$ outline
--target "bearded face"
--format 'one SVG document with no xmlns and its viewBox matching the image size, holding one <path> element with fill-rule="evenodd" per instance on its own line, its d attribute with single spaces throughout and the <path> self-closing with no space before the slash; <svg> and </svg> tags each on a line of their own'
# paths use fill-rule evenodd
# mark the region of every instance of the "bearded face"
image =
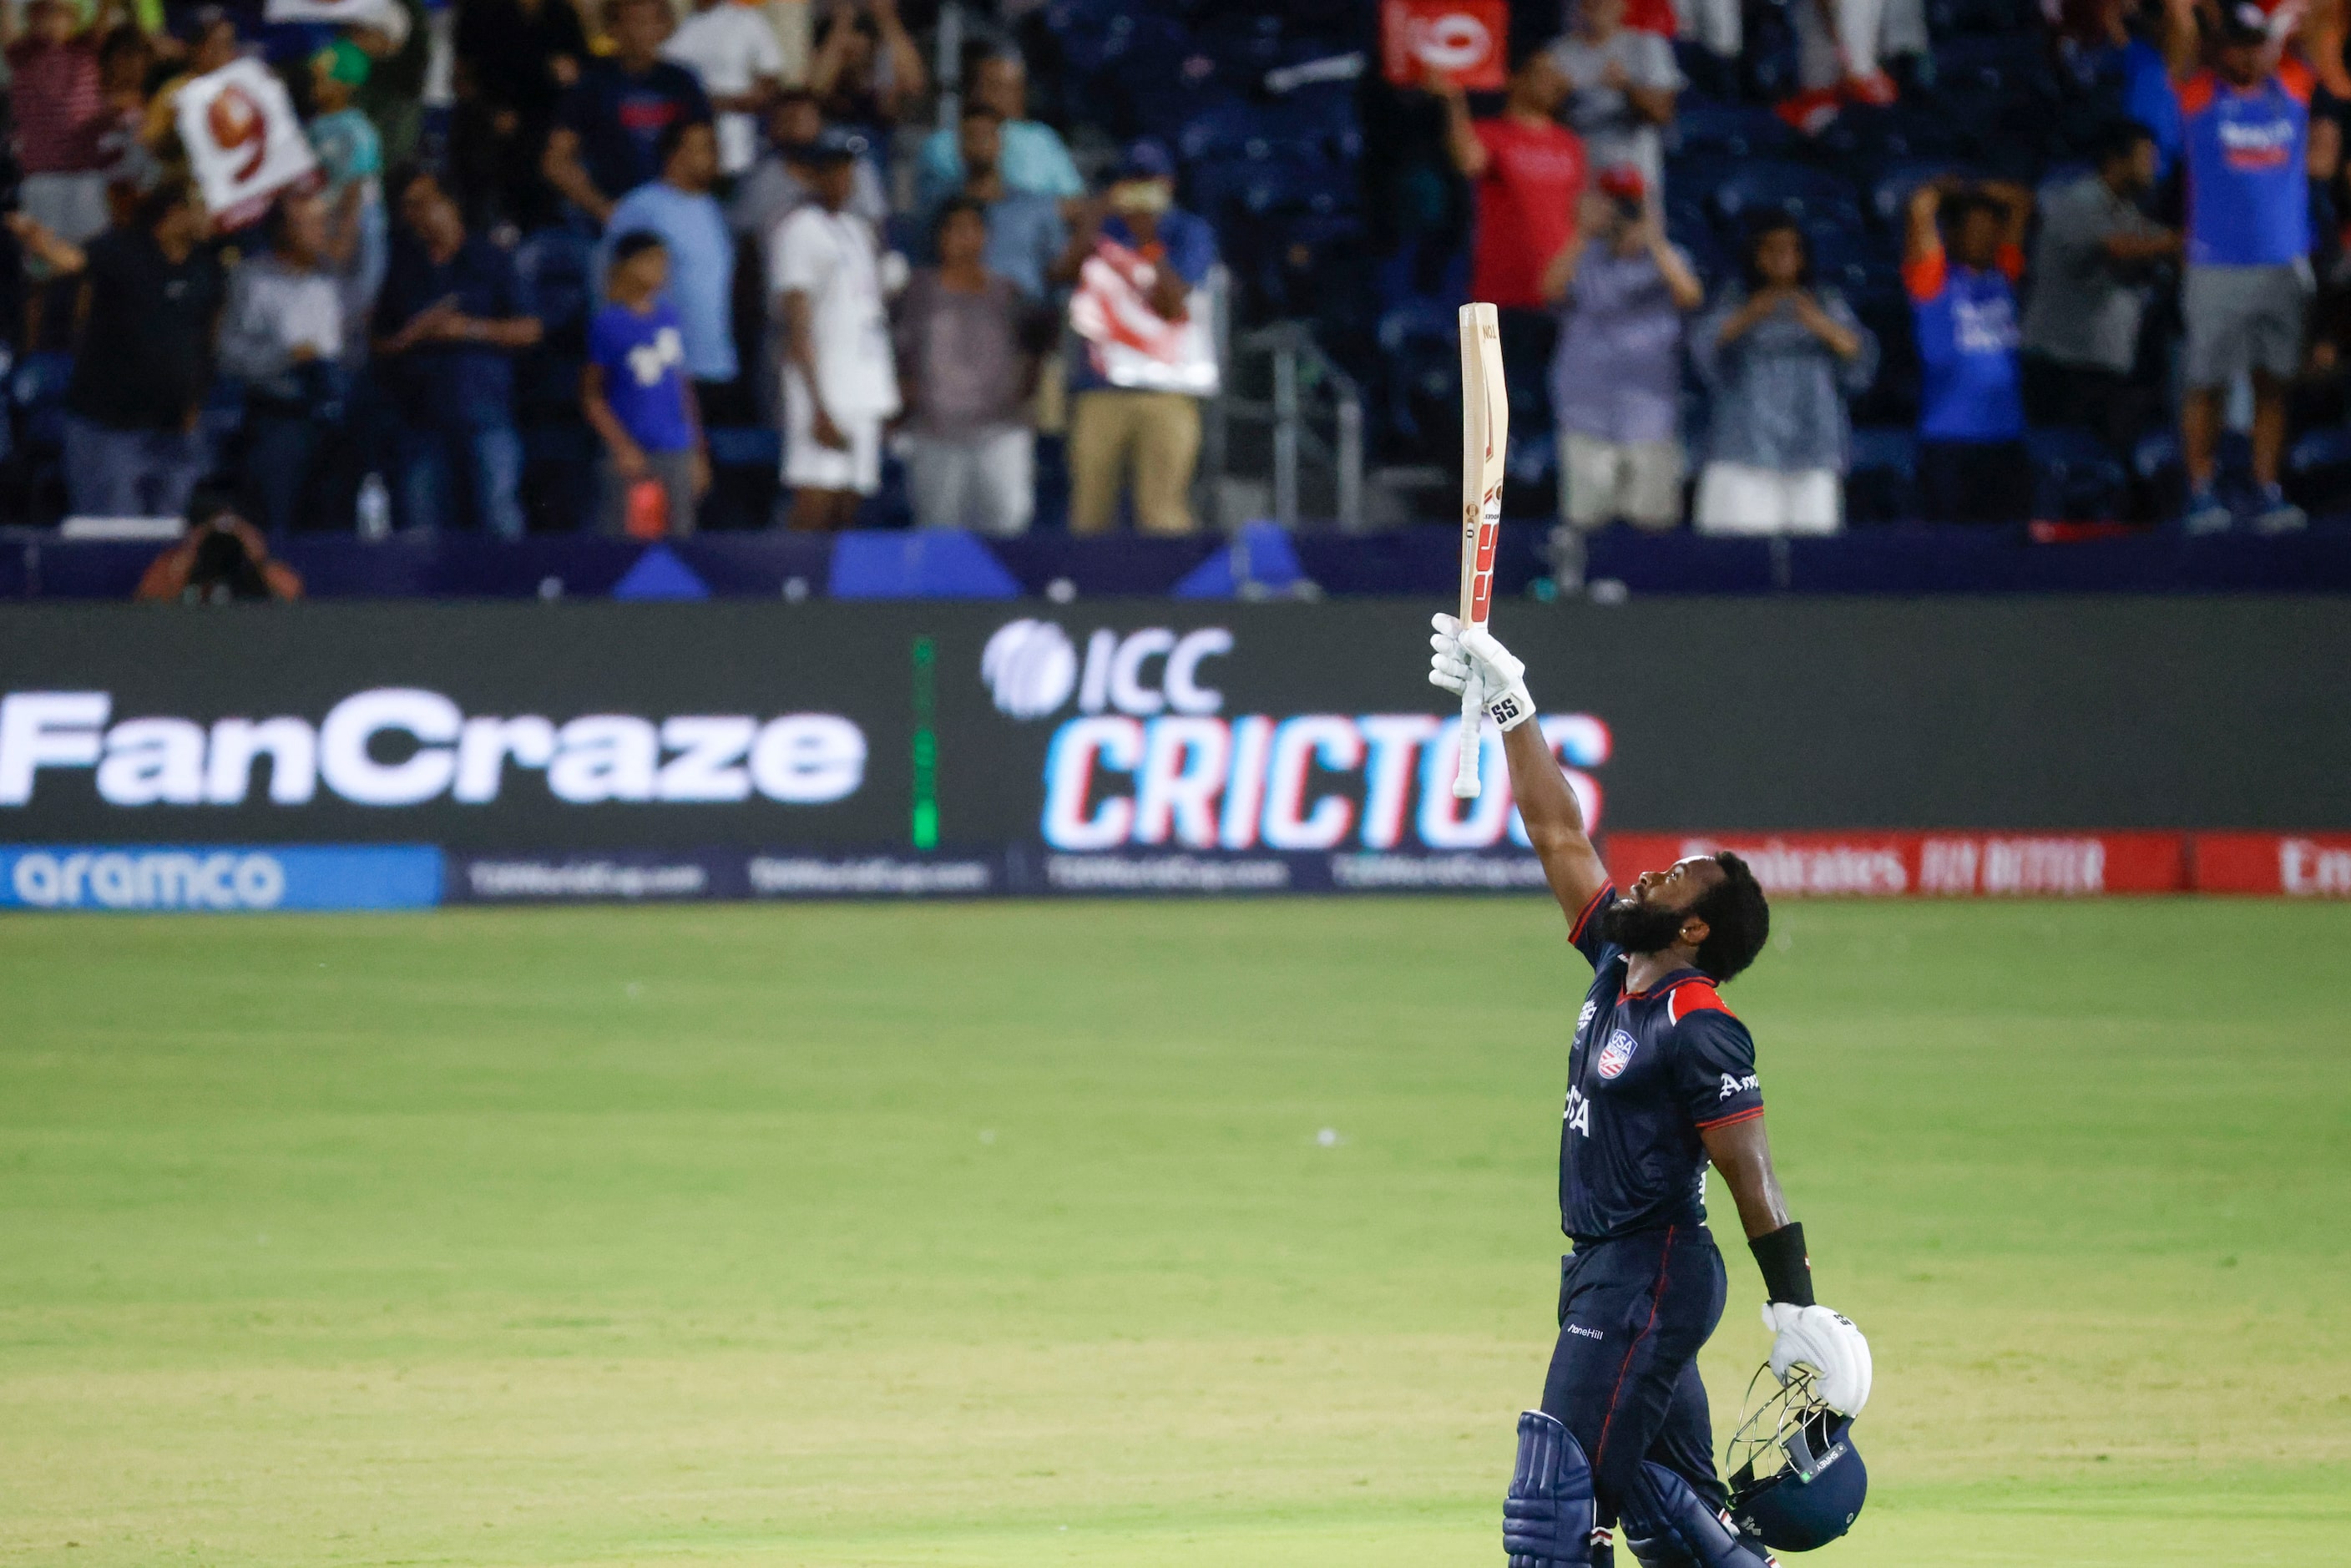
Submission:
<svg viewBox="0 0 2351 1568">
<path fill-rule="evenodd" d="M 1635 955 L 1647 955 L 1662 951 L 1675 945 L 1689 912 L 1663 907 L 1625 895 L 1598 913 L 1598 928 L 1603 940 Z"/>
</svg>

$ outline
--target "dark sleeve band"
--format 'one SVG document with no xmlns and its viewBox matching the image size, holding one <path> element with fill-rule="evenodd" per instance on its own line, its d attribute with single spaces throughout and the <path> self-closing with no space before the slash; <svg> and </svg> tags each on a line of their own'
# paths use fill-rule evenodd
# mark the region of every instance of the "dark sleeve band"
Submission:
<svg viewBox="0 0 2351 1568">
<path fill-rule="evenodd" d="M 1792 1223 L 1749 1241 L 1750 1249 L 1761 1269 L 1770 1301 L 1808 1306 L 1815 1304 L 1807 1253 L 1801 1223 Z"/>
</svg>

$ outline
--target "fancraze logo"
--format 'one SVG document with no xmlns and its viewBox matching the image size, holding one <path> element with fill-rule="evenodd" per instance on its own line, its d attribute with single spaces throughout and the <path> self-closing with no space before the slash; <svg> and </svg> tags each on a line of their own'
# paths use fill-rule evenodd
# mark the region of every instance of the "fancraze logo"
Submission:
<svg viewBox="0 0 2351 1568">
<path fill-rule="evenodd" d="M 862 780 L 868 744 L 859 727 L 840 715 L 802 713 L 762 720 L 740 715 L 681 716 L 658 720 L 609 712 L 559 722 L 542 716 L 470 716 L 441 692 L 413 688 L 378 688 L 357 693 L 334 705 L 318 724 L 295 716 L 216 718 L 207 726 L 183 717 L 142 716 L 113 721 L 111 695 L 102 691 L 18 692 L 0 697 L 0 808 L 26 806 L 46 773 L 93 768 L 99 798 L 116 806 L 243 804 L 256 791 L 256 765 L 266 761 L 266 799 L 280 806 L 307 805 L 324 789 L 345 801 L 371 808 L 413 807 L 444 798 L 465 806 L 495 802 L 515 769 L 541 771 L 549 795 L 562 802 L 737 803 L 756 796 L 789 804 L 831 803 L 854 794 Z"/>
</svg>

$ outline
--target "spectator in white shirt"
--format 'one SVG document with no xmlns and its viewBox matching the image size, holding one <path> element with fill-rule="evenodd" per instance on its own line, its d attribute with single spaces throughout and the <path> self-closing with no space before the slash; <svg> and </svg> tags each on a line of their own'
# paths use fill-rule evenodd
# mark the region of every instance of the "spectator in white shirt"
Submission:
<svg viewBox="0 0 2351 1568">
<path fill-rule="evenodd" d="M 855 165 L 866 152 L 865 138 L 833 127 L 800 154 L 814 199 L 785 218 L 774 239 L 771 287 L 784 335 L 784 482 L 794 490 L 790 524 L 796 530 L 835 531 L 852 525 L 861 500 L 879 489 L 883 424 L 901 408 L 890 333 L 883 303 L 879 247 L 872 225 L 848 210 Z"/>
<path fill-rule="evenodd" d="M 758 155 L 758 119 L 778 93 L 785 68 L 782 50 L 764 7 L 754 0 L 697 0 L 697 9 L 662 47 L 663 57 L 696 72 L 716 114 L 720 178 L 730 182 L 748 171 Z"/>
<path fill-rule="evenodd" d="M 272 248 L 244 263 L 232 274 L 219 329 L 218 354 L 221 370 L 246 386 L 243 464 L 250 505 L 265 529 L 280 533 L 293 526 L 317 460 L 341 423 L 346 382 L 341 361 L 346 342 L 343 284 L 337 272 L 325 200 L 316 193 L 284 196 L 272 217 Z"/>
</svg>

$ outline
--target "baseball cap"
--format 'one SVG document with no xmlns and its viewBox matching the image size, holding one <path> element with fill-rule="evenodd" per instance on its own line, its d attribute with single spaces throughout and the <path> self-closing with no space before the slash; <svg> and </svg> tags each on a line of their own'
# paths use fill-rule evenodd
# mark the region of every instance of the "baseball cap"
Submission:
<svg viewBox="0 0 2351 1568">
<path fill-rule="evenodd" d="M 1173 160 L 1165 145 L 1155 139 L 1144 138 L 1133 142 L 1124 150 L 1112 174 L 1113 182 L 1172 179 L 1176 172 Z"/>
<path fill-rule="evenodd" d="M 1616 164 L 1604 169 L 1597 177 L 1596 187 L 1601 193 L 1615 201 L 1634 204 L 1640 204 L 1646 199 L 1646 184 L 1641 171 L 1635 166 L 1629 164 Z"/>
<path fill-rule="evenodd" d="M 850 162 L 865 155 L 870 146 L 867 137 L 844 126 L 828 125 L 810 142 L 797 151 L 797 154 L 804 162 L 821 163 Z"/>
</svg>

